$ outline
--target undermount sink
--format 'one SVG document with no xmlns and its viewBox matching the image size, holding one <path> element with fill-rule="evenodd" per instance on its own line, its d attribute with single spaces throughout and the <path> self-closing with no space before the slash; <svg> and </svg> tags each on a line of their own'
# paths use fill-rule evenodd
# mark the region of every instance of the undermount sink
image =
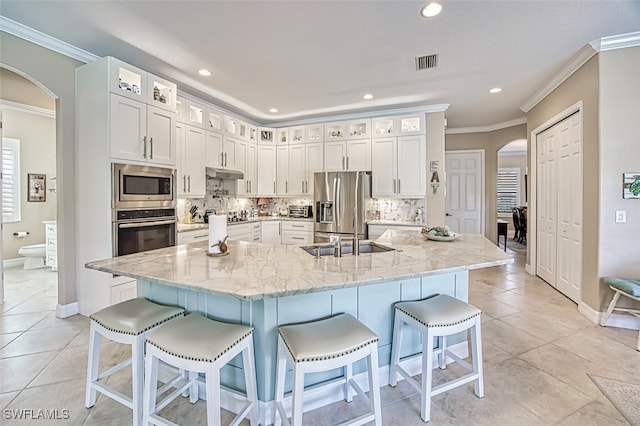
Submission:
<svg viewBox="0 0 640 426">
<path fill-rule="evenodd" d="M 334 256 L 334 245 L 330 244 L 319 244 L 315 245 L 300 247 L 305 251 L 311 255 L 318 257 L 319 256 Z M 396 249 L 381 245 L 371 241 L 361 241 L 359 244 L 359 254 L 377 253 L 388 252 Z M 341 245 L 341 255 L 350 255 L 353 251 L 353 244 L 350 242 L 346 242 Z"/>
</svg>

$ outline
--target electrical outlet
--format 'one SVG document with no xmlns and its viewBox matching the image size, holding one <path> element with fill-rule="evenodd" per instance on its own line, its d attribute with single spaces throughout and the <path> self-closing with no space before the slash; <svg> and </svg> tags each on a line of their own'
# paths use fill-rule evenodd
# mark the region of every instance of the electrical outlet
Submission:
<svg viewBox="0 0 640 426">
<path fill-rule="evenodd" d="M 618 211 L 618 209 L 615 213 L 615 219 L 616 223 L 626 223 L 626 211 Z"/>
</svg>

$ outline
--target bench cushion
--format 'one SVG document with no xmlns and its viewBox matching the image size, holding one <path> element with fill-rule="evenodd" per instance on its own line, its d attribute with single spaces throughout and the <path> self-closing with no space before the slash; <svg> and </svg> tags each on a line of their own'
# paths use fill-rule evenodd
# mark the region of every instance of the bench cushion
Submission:
<svg viewBox="0 0 640 426">
<path fill-rule="evenodd" d="M 608 277 L 603 280 L 605 284 L 635 297 L 640 297 L 640 280 L 635 280 L 618 278 L 614 277 Z"/>
</svg>

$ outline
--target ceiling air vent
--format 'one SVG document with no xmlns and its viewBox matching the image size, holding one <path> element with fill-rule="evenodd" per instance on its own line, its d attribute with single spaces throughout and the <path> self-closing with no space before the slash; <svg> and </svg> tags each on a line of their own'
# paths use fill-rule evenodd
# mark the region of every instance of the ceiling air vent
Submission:
<svg viewBox="0 0 640 426">
<path fill-rule="evenodd" d="M 421 70 L 435 68 L 438 66 L 438 54 L 431 54 L 433 55 L 421 56 L 415 58 L 416 64 L 416 70 Z"/>
</svg>

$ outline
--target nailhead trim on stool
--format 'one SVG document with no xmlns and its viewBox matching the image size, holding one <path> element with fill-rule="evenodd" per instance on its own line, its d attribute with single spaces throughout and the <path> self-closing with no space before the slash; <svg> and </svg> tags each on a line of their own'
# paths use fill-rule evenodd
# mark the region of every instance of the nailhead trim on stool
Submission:
<svg viewBox="0 0 640 426">
<path fill-rule="evenodd" d="M 199 373 L 205 373 L 205 386 L 208 425 L 221 425 L 220 391 L 220 369 L 241 353 L 246 389 L 246 403 L 231 424 L 239 424 L 244 418 L 248 418 L 252 426 L 258 426 L 258 406 L 253 339 L 253 328 L 249 326 L 221 322 L 210 319 L 198 314 L 191 314 L 183 318 L 179 319 L 149 335 L 146 340 L 147 357 L 145 363 L 145 383 L 143 424 L 170 424 L 157 414 L 173 400 L 188 390 L 191 404 L 198 401 L 198 393 Z M 159 360 L 182 371 L 159 390 L 157 386 Z M 174 391 L 157 404 L 156 399 L 171 387 L 176 387 Z"/>
<path fill-rule="evenodd" d="M 184 309 L 170 306 L 166 306 L 154 303 L 142 298 L 138 298 L 125 301 L 105 308 L 96 312 L 90 316 L 90 338 L 87 371 L 85 405 L 88 409 L 96 404 L 96 392 L 100 392 L 133 410 L 133 425 L 139 425 L 142 420 L 143 377 L 144 367 L 144 343 L 146 334 L 171 321 L 184 315 Z M 109 369 L 99 374 L 100 344 L 102 336 L 117 342 L 132 345 L 132 357 Z M 131 364 L 132 368 L 132 399 L 125 395 L 103 384 L 101 380 Z"/>
<path fill-rule="evenodd" d="M 378 370 L 378 336 L 362 323 L 349 314 L 340 314 L 331 318 L 305 323 L 279 327 L 275 401 L 274 426 L 278 426 L 284 421 L 287 425 L 302 426 L 304 383 L 304 374 L 325 371 L 344 367 L 344 399 L 348 402 L 352 402 L 352 388 L 365 399 L 369 406 L 370 412 L 352 420 L 349 425 L 359 425 L 374 421 L 376 426 L 381 426 L 381 407 Z M 352 378 L 352 363 L 367 357 L 369 385 L 369 397 Z M 293 365 L 292 414 L 290 423 L 283 404 L 285 379 L 288 360 Z"/>
<path fill-rule="evenodd" d="M 437 295 L 421 301 L 402 302 L 395 305 L 395 313 L 389 384 L 395 388 L 398 373 L 413 387 L 421 394 L 421 419 L 426 422 L 430 420 L 431 398 L 436 395 L 473 381 L 475 394 L 482 399 L 484 395 L 481 335 L 481 311 L 473 306 L 447 295 Z M 420 385 L 400 364 L 400 349 L 402 345 L 403 329 L 406 324 L 422 334 L 423 347 L 422 352 L 422 379 Z M 432 379 L 433 357 L 436 337 L 441 342 L 438 350 L 438 364 L 441 369 L 445 369 L 448 356 L 471 373 L 432 388 Z M 446 337 L 461 332 L 471 330 L 472 365 L 466 362 L 447 349 Z"/>
</svg>

